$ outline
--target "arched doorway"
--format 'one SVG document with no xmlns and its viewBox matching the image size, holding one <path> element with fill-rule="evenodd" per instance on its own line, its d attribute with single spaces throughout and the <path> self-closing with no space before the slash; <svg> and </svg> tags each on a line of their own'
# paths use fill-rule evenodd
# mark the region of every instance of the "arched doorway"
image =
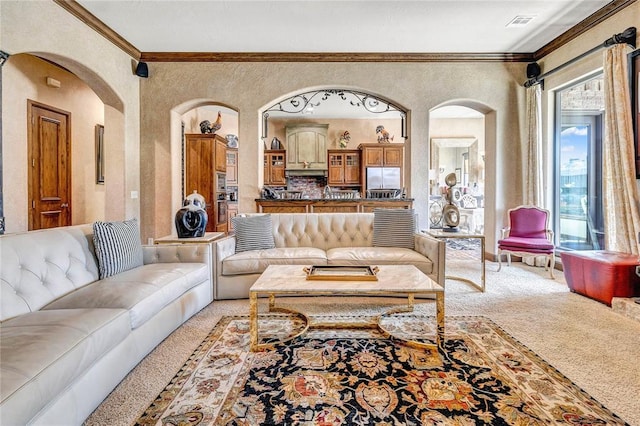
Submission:
<svg viewBox="0 0 640 426">
<path fill-rule="evenodd" d="M 225 157 L 225 164 L 234 161 L 237 167 L 238 156 L 237 151 L 240 140 L 238 135 L 239 123 L 239 115 L 237 109 L 212 100 L 204 99 L 199 99 L 186 102 L 173 108 L 171 112 L 171 151 L 172 173 L 171 197 L 172 211 L 176 212 L 180 208 L 185 197 L 191 192 L 193 188 L 187 188 L 188 176 L 186 168 L 188 156 L 186 150 L 188 135 L 202 135 L 201 123 L 207 122 L 212 123 L 219 121 L 221 127 L 214 133 L 227 142 L 227 147 Z M 225 172 L 224 181 L 224 188 L 225 200 L 215 200 L 218 196 L 217 192 L 213 195 L 205 196 L 206 201 L 210 208 L 209 216 L 223 214 L 227 219 L 225 223 L 229 222 L 229 218 L 238 211 L 238 174 L 228 176 Z M 212 170 L 210 183 L 212 188 L 219 182 L 216 180 L 218 175 Z M 209 217 L 209 223 L 221 222 L 220 218 Z M 212 204 L 224 202 L 223 210 Z M 171 232 L 175 234 L 175 228 L 171 224 Z"/>
<path fill-rule="evenodd" d="M 471 232 L 484 232 L 484 198 L 486 147 L 485 138 L 485 115 L 474 109 L 460 105 L 448 105 L 433 109 L 430 113 L 429 127 L 431 156 L 429 173 L 430 183 L 430 223 L 432 228 L 442 227 L 442 209 L 445 203 L 443 197 L 447 187 L 444 182 L 447 175 L 455 174 L 457 183 L 451 190 L 454 203 L 458 205 L 460 213 L 460 227 Z"/>
<path fill-rule="evenodd" d="M 29 129 L 27 125 L 27 105 L 31 103 L 50 106 L 70 113 L 71 181 L 69 185 L 71 225 L 99 220 L 123 219 L 125 212 L 124 184 L 125 180 L 124 163 L 121 159 L 124 155 L 124 108 L 122 100 L 108 84 L 96 73 L 74 60 L 54 54 L 38 52 L 11 55 L 3 67 L 3 78 L 10 82 L 3 93 L 2 102 L 4 136 L 3 171 L 5 178 L 3 183 L 4 211 L 7 232 L 25 231 L 29 228 L 27 212 L 34 201 L 29 196 L 27 175 L 32 165 L 27 144 Z M 98 125 L 104 127 L 104 184 L 96 177 L 97 169 L 96 129 Z"/>
</svg>

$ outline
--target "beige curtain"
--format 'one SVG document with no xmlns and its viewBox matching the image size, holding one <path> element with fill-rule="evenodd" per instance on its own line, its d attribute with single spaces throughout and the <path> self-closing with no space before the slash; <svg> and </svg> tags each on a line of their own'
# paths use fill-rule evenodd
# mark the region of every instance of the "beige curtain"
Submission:
<svg viewBox="0 0 640 426">
<path fill-rule="evenodd" d="M 541 125 L 541 84 L 536 84 L 526 88 L 526 122 L 527 138 L 525 142 L 525 149 L 523 165 L 524 199 L 524 204 L 529 204 L 543 207 L 542 182 L 542 141 L 540 125 Z"/>
<path fill-rule="evenodd" d="M 542 192 L 542 150 L 541 121 L 542 116 L 541 109 L 541 101 L 542 89 L 540 84 L 536 84 L 526 88 L 526 125 L 527 135 L 524 146 L 523 165 L 523 169 L 522 173 L 524 188 L 523 195 L 523 203 L 543 207 L 544 198 Z M 546 256 L 525 256 L 522 260 L 526 265 L 544 267 L 547 261 Z"/>
<path fill-rule="evenodd" d="M 606 118 L 605 127 L 603 178 L 604 219 L 605 231 L 605 249 L 638 254 L 638 232 L 640 232 L 640 208 L 637 183 L 635 178 L 634 145 L 627 58 L 628 45 L 617 44 L 604 51 L 604 85 Z"/>
</svg>

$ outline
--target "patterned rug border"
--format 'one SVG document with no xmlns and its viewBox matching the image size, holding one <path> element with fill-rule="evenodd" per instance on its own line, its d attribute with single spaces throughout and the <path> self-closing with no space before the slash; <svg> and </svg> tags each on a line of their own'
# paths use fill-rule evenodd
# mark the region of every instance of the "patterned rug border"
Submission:
<svg viewBox="0 0 640 426">
<path fill-rule="evenodd" d="M 174 387 L 182 388 L 186 380 L 193 374 L 195 367 L 206 355 L 232 321 L 249 321 L 249 315 L 224 315 L 213 325 L 211 330 L 204 338 L 156 398 L 149 404 L 134 425 L 146 426 L 151 423 L 139 421 L 152 412 L 163 412 L 174 400 L 162 397 Z M 521 348 L 528 358 L 540 365 L 544 365 L 547 373 L 552 375 L 560 381 L 566 382 L 588 400 L 592 401 L 600 409 L 608 412 L 621 424 L 629 426 L 625 421 L 561 372 L 551 364 L 518 339 L 513 336 L 501 326 L 485 315 L 457 315 L 445 317 L 445 339 L 456 335 L 447 331 L 446 327 L 447 321 L 485 321 L 502 339 Z M 326 315 L 309 315 L 310 319 L 329 318 L 348 318 L 354 320 L 360 319 L 365 320 L 375 317 L 375 315 L 342 315 L 328 314 Z M 403 314 L 402 318 L 412 318 L 429 319 L 435 321 L 435 317 L 431 315 Z M 287 318 L 287 314 L 268 313 L 269 316 Z"/>
</svg>

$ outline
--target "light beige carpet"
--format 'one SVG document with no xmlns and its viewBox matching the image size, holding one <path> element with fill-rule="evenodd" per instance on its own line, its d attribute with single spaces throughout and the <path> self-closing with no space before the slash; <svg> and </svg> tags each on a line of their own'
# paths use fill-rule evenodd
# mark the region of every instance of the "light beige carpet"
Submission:
<svg viewBox="0 0 640 426">
<path fill-rule="evenodd" d="M 556 280 L 549 280 L 546 270 L 517 263 L 496 272 L 497 264 L 487 262 L 487 292 L 481 293 L 466 284 L 451 280 L 446 283 L 446 315 L 482 315 L 488 317 L 566 376 L 590 395 L 631 425 L 640 426 L 639 398 L 640 392 L 640 323 L 618 314 L 605 305 L 569 292 L 561 272 L 556 272 Z M 222 315 L 248 314 L 248 300 L 217 301 L 204 309 L 172 334 L 135 368 L 86 421 L 87 425 L 130 425 L 137 419 L 164 388 Z M 372 314 L 401 303 L 402 299 L 386 298 L 290 298 L 282 303 L 310 313 Z M 471 276 L 478 273 L 477 264 L 470 260 L 459 261 L 450 259 L 447 266 L 448 273 Z M 416 311 L 431 315 L 435 312 L 434 301 L 416 305 Z"/>
</svg>

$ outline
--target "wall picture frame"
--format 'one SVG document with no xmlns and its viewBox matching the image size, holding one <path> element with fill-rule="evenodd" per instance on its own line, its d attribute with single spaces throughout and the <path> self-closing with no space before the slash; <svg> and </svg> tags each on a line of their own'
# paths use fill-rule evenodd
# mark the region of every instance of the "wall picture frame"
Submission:
<svg viewBox="0 0 640 426">
<path fill-rule="evenodd" d="M 104 184 L 105 180 L 104 173 L 105 169 L 104 146 L 104 126 L 99 124 L 95 125 L 95 136 L 96 168 L 96 184 Z"/>
</svg>

